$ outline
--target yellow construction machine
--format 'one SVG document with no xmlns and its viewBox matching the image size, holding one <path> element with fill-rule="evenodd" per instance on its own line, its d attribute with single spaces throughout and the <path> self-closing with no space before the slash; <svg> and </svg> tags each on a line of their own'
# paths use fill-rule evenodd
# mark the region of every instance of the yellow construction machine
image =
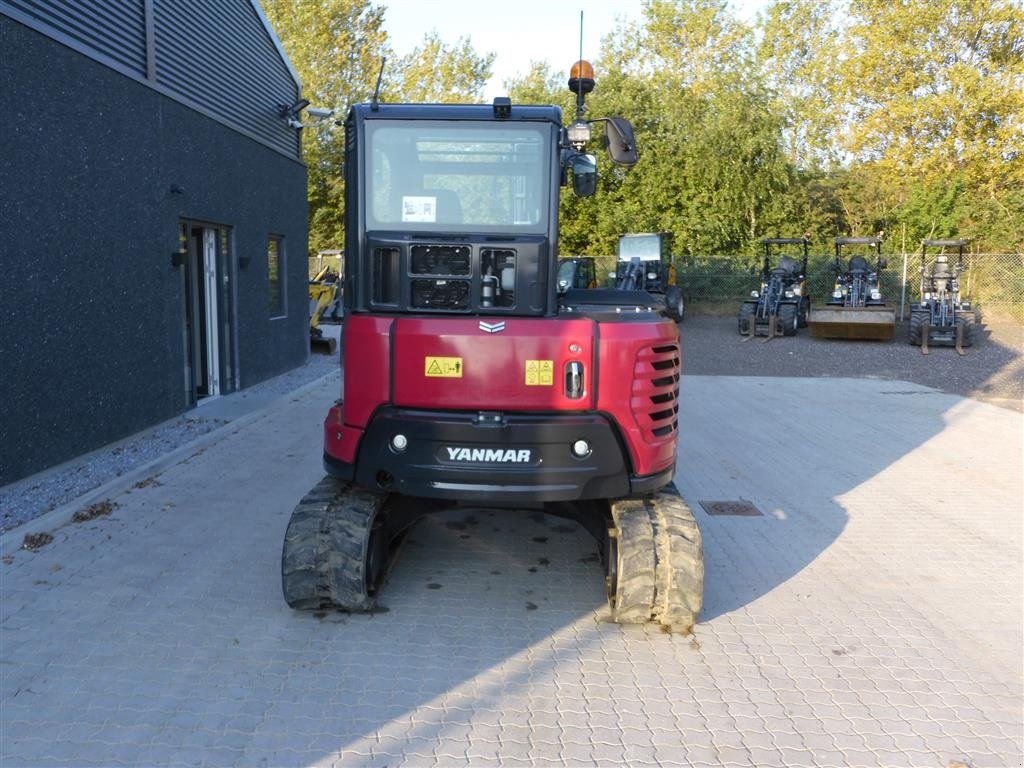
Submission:
<svg viewBox="0 0 1024 768">
<path fill-rule="evenodd" d="M 340 321 L 342 316 L 341 302 L 342 296 L 342 283 L 338 272 L 328 265 L 323 267 L 309 282 L 310 318 L 310 343 L 311 351 L 331 355 L 337 351 L 337 340 L 331 336 L 325 335 L 320 323 L 328 320 Z"/>
</svg>

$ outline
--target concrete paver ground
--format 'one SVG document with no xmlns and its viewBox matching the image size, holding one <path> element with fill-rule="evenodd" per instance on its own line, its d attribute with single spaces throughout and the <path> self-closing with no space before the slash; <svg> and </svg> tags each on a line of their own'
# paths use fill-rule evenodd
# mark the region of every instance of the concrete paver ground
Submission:
<svg viewBox="0 0 1024 768">
<path fill-rule="evenodd" d="M 621 627 L 604 622 L 603 576 L 593 540 L 575 525 L 550 516 L 457 509 L 425 521 L 415 529 L 381 599 L 388 610 L 371 616 L 313 615 L 290 612 L 280 595 L 278 556 L 293 503 L 320 478 L 321 421 L 340 384 L 334 375 L 118 496 L 112 516 L 54 530 L 54 542 L 35 552 L 19 551 L 0 564 L 0 761 L 1 765 L 311 765 L 952 766 L 1020 766 L 1024 749 L 1022 730 L 1022 419 L 1017 413 L 899 381 L 690 376 L 683 379 L 678 484 L 704 532 L 707 569 L 705 610 L 693 636 L 666 635 L 652 627 Z M 749 500 L 763 515 L 754 517 L 709 516 L 699 501 Z"/>
</svg>

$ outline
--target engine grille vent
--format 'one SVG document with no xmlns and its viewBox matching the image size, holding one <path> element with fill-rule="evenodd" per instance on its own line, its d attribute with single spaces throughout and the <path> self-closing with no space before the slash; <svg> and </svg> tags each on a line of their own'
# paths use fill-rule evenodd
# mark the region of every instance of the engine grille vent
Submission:
<svg viewBox="0 0 1024 768">
<path fill-rule="evenodd" d="M 469 275 L 471 271 L 471 247 L 464 245 L 425 244 L 411 246 L 411 263 L 410 270 L 412 274 L 423 275 Z"/>
<path fill-rule="evenodd" d="M 681 363 L 678 343 L 647 346 L 638 351 L 634 369 L 630 406 L 635 418 L 643 431 L 645 438 L 652 441 L 667 437 L 677 430 L 678 400 Z"/>
<path fill-rule="evenodd" d="M 411 305 L 419 309 L 456 310 L 464 310 L 469 308 L 469 282 L 465 280 L 423 279 L 413 279 L 412 284 Z"/>
</svg>

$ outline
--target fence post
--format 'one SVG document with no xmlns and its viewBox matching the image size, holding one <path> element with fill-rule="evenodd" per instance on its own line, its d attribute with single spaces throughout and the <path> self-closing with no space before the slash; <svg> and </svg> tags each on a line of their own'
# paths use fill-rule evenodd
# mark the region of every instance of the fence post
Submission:
<svg viewBox="0 0 1024 768">
<path fill-rule="evenodd" d="M 900 321 L 903 322 L 904 318 L 904 311 L 907 289 L 907 279 L 908 255 L 904 247 L 903 252 L 902 283 L 901 288 Z"/>
</svg>

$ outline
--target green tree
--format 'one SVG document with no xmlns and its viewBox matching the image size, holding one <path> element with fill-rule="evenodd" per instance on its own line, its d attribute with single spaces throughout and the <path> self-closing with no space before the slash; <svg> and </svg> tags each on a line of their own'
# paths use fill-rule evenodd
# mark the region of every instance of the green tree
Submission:
<svg viewBox="0 0 1024 768">
<path fill-rule="evenodd" d="M 365 0 L 263 0 L 262 5 L 302 83 L 303 96 L 314 105 L 332 108 L 337 116 L 343 117 L 350 103 L 370 98 L 373 91 L 382 56 L 390 53 L 383 25 L 384 9 Z M 344 186 L 342 174 L 344 150 L 342 127 L 326 124 L 322 127 L 303 131 L 303 156 L 309 167 L 309 246 L 311 254 L 326 249 L 342 247 L 344 242 L 343 202 Z"/>
<path fill-rule="evenodd" d="M 835 0 L 777 0 L 767 6 L 761 17 L 761 35 L 756 56 L 758 70 L 773 97 L 770 109 L 786 121 L 783 135 L 788 161 L 802 171 L 833 167 L 840 158 L 835 137 L 842 125 L 842 107 L 838 104 L 839 80 L 835 58 L 842 53 L 841 31 L 836 21 L 840 16 Z"/>
<path fill-rule="evenodd" d="M 1024 184 L 1024 48 L 1024 8 L 1010 0 L 776 0 L 764 13 L 759 63 L 776 97 L 776 110 L 786 116 L 788 158 L 801 169 L 825 168 L 841 212 L 836 221 L 843 233 L 865 234 L 875 227 L 906 230 L 911 241 L 919 237 L 961 235 L 976 238 L 978 247 L 999 249 L 1021 244 L 1024 215 L 1017 192 Z"/>
<path fill-rule="evenodd" d="M 896 4 L 872 0 L 855 0 L 851 5 L 858 21 L 848 31 L 854 53 L 845 64 L 846 96 L 851 108 L 848 148 L 857 158 L 876 161 L 882 174 L 881 182 L 895 197 L 902 217 L 914 226 L 914 236 L 955 234 L 969 223 L 971 212 L 983 206 L 1003 207 L 1004 214 L 1021 227 L 1024 211 L 1008 207 L 1024 182 L 1024 7 L 1006 0 L 911 0 Z M 980 245 L 1006 248 L 979 231 Z"/>
<path fill-rule="evenodd" d="M 491 72 L 495 54 L 478 55 L 468 38 L 462 38 L 453 46 L 446 45 L 433 30 L 425 36 L 423 43 L 408 55 L 399 60 L 397 67 L 401 79 L 400 92 L 403 100 L 411 102 L 438 103 L 473 103 L 480 99 Z"/>
<path fill-rule="evenodd" d="M 606 38 L 602 58 L 619 63 L 625 72 L 635 76 L 647 76 L 655 82 L 685 87 L 699 94 L 707 90 L 715 90 L 724 83 L 738 84 L 750 79 L 753 62 L 753 38 L 751 29 L 737 20 L 730 11 L 727 0 L 645 0 L 642 20 L 624 25 L 615 35 Z"/>
<path fill-rule="evenodd" d="M 559 104 L 567 109 L 572 99 L 566 86 L 568 74 L 554 72 L 547 61 L 533 61 L 525 75 L 507 80 L 503 84 L 513 103 L 526 104 Z"/>
<path fill-rule="evenodd" d="M 842 63 L 843 95 L 850 108 L 848 149 L 860 159 L 878 159 L 902 173 L 910 166 L 927 176 L 941 176 L 960 168 L 970 177 L 988 176 L 1000 163 L 1019 154 L 1024 142 L 1024 126 L 1021 122 L 1024 101 L 1024 10 L 1006 0 L 905 0 L 897 4 L 888 0 L 851 0 L 854 21 L 847 33 L 851 53 Z"/>
<path fill-rule="evenodd" d="M 303 96 L 316 106 L 333 107 L 338 120 L 342 120 L 351 104 L 370 100 L 384 63 L 380 97 L 385 101 L 455 101 L 476 99 L 489 77 L 494 54 L 477 55 L 467 39 L 448 47 L 433 33 L 426 35 L 423 44 L 405 57 L 395 57 L 384 29 L 385 6 L 362 0 L 263 0 L 262 5 L 302 82 Z M 344 142 L 343 127 L 327 123 L 320 128 L 304 130 L 303 155 L 309 167 L 309 252 L 344 246 L 344 183 L 343 178 Z"/>
<path fill-rule="evenodd" d="M 605 168 L 598 197 L 583 201 L 563 197 L 562 245 L 573 251 L 613 253 L 618 233 L 634 231 L 666 231 L 674 233 L 675 250 L 685 253 L 736 253 L 775 228 L 786 207 L 780 204 L 794 181 L 781 150 L 781 120 L 769 108 L 770 101 L 753 67 L 753 33 L 730 14 L 726 3 L 713 0 L 651 0 L 644 5 L 643 19 L 624 25 L 606 39 L 597 66 L 597 87 L 589 103 L 592 117 L 619 113 L 633 121 L 642 160 L 629 172 Z"/>
</svg>

